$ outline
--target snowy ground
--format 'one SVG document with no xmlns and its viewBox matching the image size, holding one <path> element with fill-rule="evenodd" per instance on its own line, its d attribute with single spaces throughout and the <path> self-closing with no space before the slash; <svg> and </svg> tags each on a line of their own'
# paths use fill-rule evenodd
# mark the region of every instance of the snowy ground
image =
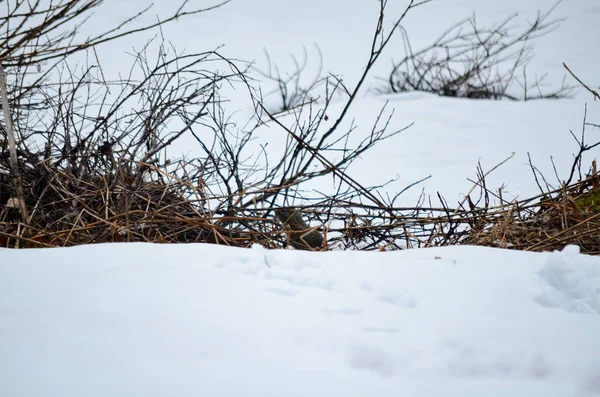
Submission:
<svg viewBox="0 0 600 397">
<path fill-rule="evenodd" d="M 600 392 L 600 259 L 579 254 L 576 247 L 567 247 L 562 253 L 536 254 L 471 247 L 428 249 L 389 253 L 330 252 L 318 253 L 231 249 L 208 245 L 162 246 L 139 244 L 119 244 L 48 250 L 0 251 L 0 394 L 4 396 L 348 396 L 590 396 Z"/>
<path fill-rule="evenodd" d="M 417 250 L 391 253 L 267 251 L 262 249 L 244 250 L 205 245 L 167 246 L 119 244 L 47 250 L 0 250 L 0 396 L 468 396 L 588 396 L 600 394 L 600 258 L 581 255 L 572 246 L 559 253 L 537 254 L 471 247 Z M 415 122 L 415 126 L 357 162 L 350 173 L 362 183 L 376 184 L 398 176 L 392 191 L 431 174 L 432 178 L 406 195 L 404 204 L 413 205 L 422 187 L 432 194 L 439 190 L 454 203 L 470 188 L 478 159 L 487 170 L 514 152 L 516 157 L 489 177 L 492 187 L 507 182 L 506 190 L 516 197 L 537 192 L 527 163 L 527 151 L 546 174 L 552 176 L 552 155 L 561 178 L 566 178 L 576 146 L 568 130 L 579 134 L 586 100 L 591 122 L 600 123 L 600 106 L 580 91 L 570 100 L 523 103 L 457 100 L 416 93 L 391 97 L 377 97 L 365 92 L 350 114 L 366 132 L 386 99 L 396 110 L 392 128 Z M 225 43 L 225 55 L 260 61 L 264 47 L 278 63 L 316 42 L 323 53 L 324 70 L 342 74 L 349 84 L 362 72 L 377 12 L 377 1 L 307 0 L 303 2 L 258 0 L 236 1 L 219 10 L 165 28 L 164 33 L 178 48 L 200 52 Z M 597 88 L 600 55 L 596 50 L 600 11 L 596 0 L 565 0 L 557 9 L 557 17 L 568 17 L 559 30 L 539 40 L 531 70 L 549 73 L 551 84 L 563 79 L 562 61 L 568 63 L 582 79 Z M 554 0 L 517 1 L 439 0 L 418 9 L 405 23 L 417 43 L 426 44 L 452 23 L 476 11 L 480 21 L 497 21 L 516 11 L 526 20 L 554 4 Z M 130 56 L 118 55 L 146 41 L 144 37 L 97 49 L 106 74 L 115 73 Z M 97 15 L 98 29 L 118 21 L 147 3 L 140 0 L 106 0 L 107 7 Z M 383 75 L 395 55 L 388 52 L 374 75 Z M 158 13 L 169 9 L 173 2 L 160 2 Z M 589 130 L 589 141 L 596 141 L 598 130 Z M 396 12 L 404 2 L 391 1 Z"/>
</svg>

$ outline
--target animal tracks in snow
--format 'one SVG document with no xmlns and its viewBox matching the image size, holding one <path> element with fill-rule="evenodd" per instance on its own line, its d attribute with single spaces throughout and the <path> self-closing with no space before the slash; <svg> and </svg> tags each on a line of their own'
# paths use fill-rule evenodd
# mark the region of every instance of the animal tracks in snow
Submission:
<svg viewBox="0 0 600 397">
<path fill-rule="evenodd" d="M 538 274 L 545 284 L 542 293 L 534 297 L 534 301 L 543 306 L 563 309 L 570 312 L 600 314 L 600 270 L 594 257 L 579 254 L 579 248 L 575 246 L 567 246 L 560 252 L 556 252 L 549 256 L 542 268 Z"/>
<path fill-rule="evenodd" d="M 395 371 L 394 357 L 382 350 L 377 348 L 362 346 L 354 346 L 349 349 L 348 356 L 348 364 L 354 369 L 370 371 L 382 376 L 387 377 L 392 376 Z"/>
</svg>

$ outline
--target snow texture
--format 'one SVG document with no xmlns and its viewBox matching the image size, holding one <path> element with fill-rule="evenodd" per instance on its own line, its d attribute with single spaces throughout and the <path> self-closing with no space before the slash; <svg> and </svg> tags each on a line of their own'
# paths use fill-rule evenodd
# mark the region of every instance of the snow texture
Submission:
<svg viewBox="0 0 600 397">
<path fill-rule="evenodd" d="M 600 314 L 600 267 L 594 266 L 595 258 L 579 255 L 579 246 L 567 246 L 560 255 L 556 255 L 549 259 L 539 274 L 548 284 L 544 292 L 535 299 L 544 306 L 561 308 L 570 312 Z"/>
<path fill-rule="evenodd" d="M 579 254 L 573 246 L 551 254 L 536 254 L 475 247 L 424 249 L 391 253 L 268 251 L 258 247 L 248 250 L 206 245 L 167 246 L 144 244 L 116 244 L 47 250 L 0 251 L 0 395 L 15 396 L 171 396 L 220 396 L 397 395 L 399 389 L 412 396 L 447 395 L 585 396 L 600 392 L 600 356 L 598 302 L 600 259 Z"/>
</svg>

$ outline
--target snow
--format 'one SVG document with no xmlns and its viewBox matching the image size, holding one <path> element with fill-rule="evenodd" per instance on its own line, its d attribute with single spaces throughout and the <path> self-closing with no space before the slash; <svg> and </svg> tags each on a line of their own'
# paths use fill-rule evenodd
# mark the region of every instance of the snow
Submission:
<svg viewBox="0 0 600 397">
<path fill-rule="evenodd" d="M 48 250 L 0 250 L 3 261 L 0 272 L 0 390 L 6 396 L 142 395 L 146 396 L 247 395 L 275 396 L 338 395 L 402 395 L 510 395 L 545 396 L 592 395 L 600 392 L 600 346 L 596 339 L 600 331 L 600 259 L 579 254 L 574 246 L 560 252 L 538 254 L 472 247 L 435 248 L 389 253 L 268 251 L 260 247 L 247 250 L 208 245 L 165 246 L 145 244 L 112 244 Z"/>
<path fill-rule="evenodd" d="M 44 250 L 0 250 L 0 396 L 399 396 L 592 396 L 600 393 L 600 258 L 583 255 L 573 245 L 554 253 L 533 253 L 464 246 L 393 252 L 324 252 L 245 250 L 205 244 L 183 245 L 113 244 Z M 365 156 L 350 169 L 351 175 L 363 183 L 375 185 L 397 177 L 398 181 L 386 187 L 391 194 L 426 176 L 433 176 L 402 196 L 400 204 L 413 205 L 424 188 L 431 195 L 440 190 L 452 204 L 470 189 L 478 160 L 487 170 L 515 152 L 515 158 L 489 176 L 489 187 L 505 184 L 506 195 L 523 198 L 538 192 L 527 164 L 527 152 L 546 175 L 553 176 L 552 156 L 561 180 L 567 177 L 577 147 L 568 130 L 579 136 L 586 100 L 591 123 L 600 121 L 600 106 L 581 90 L 570 100 L 519 103 L 452 99 L 417 93 L 383 97 L 373 95 L 374 79 L 349 114 L 360 128 L 367 132 L 384 102 L 396 110 L 390 130 L 415 122 L 414 126 Z M 164 28 L 164 33 L 180 50 L 203 51 L 224 43 L 224 55 L 261 62 L 264 47 L 284 70 L 290 54 L 317 43 L 323 54 L 324 70 L 342 74 L 350 86 L 362 71 L 377 13 L 377 1 L 299 1 L 256 0 L 252 2 L 234 2 L 221 9 Z M 548 72 L 551 83 L 561 83 L 564 61 L 585 81 L 596 88 L 600 56 L 597 47 L 599 9 L 595 0 L 564 0 L 555 17 L 569 17 L 558 30 L 538 41 L 531 71 Z M 505 1 L 456 0 L 432 2 L 409 15 L 405 25 L 417 44 L 425 45 L 449 25 L 476 10 L 480 23 L 498 21 L 517 11 L 523 20 L 532 20 L 537 10 L 550 8 L 555 0 Z M 107 4 L 84 29 L 102 29 L 147 4 L 139 0 L 106 0 Z M 147 36 L 98 48 L 104 72 L 110 76 L 132 60 L 130 55 L 118 55 L 144 43 Z M 263 133 L 276 153 L 282 131 L 265 129 Z M 375 69 L 375 76 L 383 76 L 395 54 L 389 52 Z M 157 12 L 173 11 L 173 2 L 159 2 Z M 402 2 L 391 2 L 390 16 L 402 10 Z M 193 142 L 183 140 L 178 150 L 193 151 Z M 588 140 L 596 142 L 598 130 L 588 130 Z M 583 160 L 586 165 L 599 154 L 597 150 Z"/>
<path fill-rule="evenodd" d="M 578 246 L 568 246 L 563 251 L 563 255 L 553 257 L 539 273 L 548 283 L 547 290 L 541 295 L 536 297 L 536 301 L 545 306 L 552 307 L 559 307 L 572 312 L 600 314 L 600 280 L 600 268 L 594 265 L 592 257 L 586 257 L 582 260 L 571 260 L 579 253 Z"/>
</svg>

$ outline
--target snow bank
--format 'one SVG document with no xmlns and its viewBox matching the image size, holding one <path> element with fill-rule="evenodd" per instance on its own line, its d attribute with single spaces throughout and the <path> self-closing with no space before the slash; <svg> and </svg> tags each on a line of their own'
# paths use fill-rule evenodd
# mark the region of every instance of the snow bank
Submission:
<svg viewBox="0 0 600 397">
<path fill-rule="evenodd" d="M 392 252 L 338 252 L 316 253 L 236 249 L 207 245 L 184 245 L 114 244 L 47 250 L 0 251 L 0 396 L 201 396 L 281 396 L 332 395 L 479 396 L 483 395 L 540 396 L 593 395 L 600 392 L 600 318 L 597 314 L 600 291 L 600 258 L 584 256 L 570 247 L 559 253 L 537 254 L 473 247 L 459 247 Z"/>
</svg>

